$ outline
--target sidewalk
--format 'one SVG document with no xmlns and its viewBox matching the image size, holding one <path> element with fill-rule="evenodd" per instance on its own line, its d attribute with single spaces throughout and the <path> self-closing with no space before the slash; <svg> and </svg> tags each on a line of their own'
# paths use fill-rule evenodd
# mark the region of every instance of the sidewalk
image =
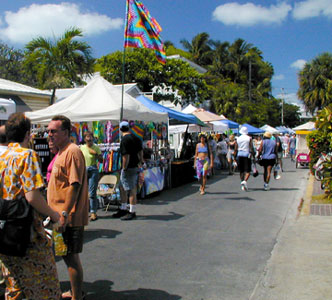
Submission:
<svg viewBox="0 0 332 300">
<path fill-rule="evenodd" d="M 310 175 L 308 182 L 308 187 L 303 199 L 303 203 L 301 211 L 297 217 L 287 221 L 279 235 L 277 243 L 268 262 L 264 273 L 249 300 L 312 300 L 331 299 L 332 291 L 332 218 L 329 216 L 324 216 L 310 215 L 310 204 L 313 193 L 319 193 L 319 183 Z"/>
</svg>

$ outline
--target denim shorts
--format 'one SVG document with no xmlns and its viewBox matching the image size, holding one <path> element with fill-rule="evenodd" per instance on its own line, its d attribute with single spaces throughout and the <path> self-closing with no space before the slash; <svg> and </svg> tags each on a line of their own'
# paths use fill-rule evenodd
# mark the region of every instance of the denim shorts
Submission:
<svg viewBox="0 0 332 300">
<path fill-rule="evenodd" d="M 129 168 L 126 170 L 121 170 L 120 180 L 120 184 L 123 188 L 123 189 L 127 191 L 132 190 L 135 188 L 136 188 L 138 181 L 138 175 L 139 169 L 137 168 Z"/>
<path fill-rule="evenodd" d="M 67 253 L 70 254 L 81 253 L 83 249 L 84 231 L 84 226 L 80 226 L 72 227 L 67 226 L 65 230 L 62 234 L 64 239 L 64 241 L 67 246 Z"/>
</svg>

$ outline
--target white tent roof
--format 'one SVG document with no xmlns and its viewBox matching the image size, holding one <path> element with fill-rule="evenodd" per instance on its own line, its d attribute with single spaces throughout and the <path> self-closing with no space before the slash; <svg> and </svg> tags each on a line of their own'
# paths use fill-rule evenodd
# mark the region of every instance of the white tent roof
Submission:
<svg viewBox="0 0 332 300">
<path fill-rule="evenodd" d="M 33 123 L 41 123 L 45 124 L 49 122 L 53 116 L 59 114 L 67 116 L 72 122 L 84 122 L 108 120 L 115 121 L 119 121 L 121 108 L 121 91 L 120 91 L 110 83 L 101 77 L 98 77 L 93 80 L 85 87 L 79 90 L 65 99 L 50 106 L 44 109 L 32 112 L 25 112 L 26 116 L 30 118 Z M 160 113 L 152 111 L 143 105 L 137 100 L 124 92 L 123 99 L 123 119 L 129 120 L 163 122 L 167 122 L 168 118 L 167 113 Z"/>
<path fill-rule="evenodd" d="M 199 109 L 191 104 L 190 103 L 187 107 L 182 110 L 183 113 L 190 114 L 196 110 Z"/>
<path fill-rule="evenodd" d="M 315 128 L 315 123 L 310 121 L 306 123 L 298 126 L 292 129 L 295 131 L 302 130 L 314 130 Z"/>
<path fill-rule="evenodd" d="M 267 124 L 259 128 L 265 131 L 267 131 L 273 134 L 275 133 L 279 133 L 279 131 L 275 128 Z"/>
</svg>

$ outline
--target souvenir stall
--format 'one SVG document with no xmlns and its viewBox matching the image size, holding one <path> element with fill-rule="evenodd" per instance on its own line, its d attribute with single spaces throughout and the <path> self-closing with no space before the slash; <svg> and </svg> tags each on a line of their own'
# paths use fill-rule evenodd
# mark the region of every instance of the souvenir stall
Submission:
<svg viewBox="0 0 332 300">
<path fill-rule="evenodd" d="M 32 112 L 25 112 L 26 116 L 30 118 L 33 124 L 40 127 L 49 123 L 53 116 L 58 115 L 65 115 L 71 120 L 74 127 L 72 131 L 72 138 L 78 144 L 82 143 L 84 130 L 89 130 L 93 132 L 97 143 L 103 152 L 104 162 L 99 167 L 100 172 L 106 173 L 118 171 L 121 167 L 121 159 L 119 153 L 119 119 L 122 106 L 123 108 L 123 119 L 130 121 L 132 127 L 131 131 L 143 140 L 145 135 L 152 138 L 165 136 L 167 139 L 167 129 L 168 115 L 165 113 L 152 111 L 143 105 L 134 98 L 127 94 L 122 95 L 120 91 L 110 83 L 101 77 L 98 77 L 90 82 L 87 86 L 71 95 L 63 100 L 52 105 L 44 109 Z M 150 161 L 146 166 L 147 169 L 155 166 L 155 162 Z M 147 174 L 145 182 L 149 180 Z"/>
<path fill-rule="evenodd" d="M 188 158 L 184 157 L 180 157 L 180 159 L 175 159 L 174 155 L 171 153 L 170 146 L 167 142 L 162 149 L 167 153 L 159 153 L 167 157 L 165 161 L 165 167 L 167 163 L 165 178 L 167 182 L 166 187 L 175 187 L 187 183 L 194 181 L 195 172 L 193 166 L 193 162 L 190 157 Z M 182 126 L 186 128 L 189 126 L 194 126 L 201 127 L 205 125 L 200 119 L 193 115 L 180 112 L 174 110 L 163 106 L 143 96 L 140 96 L 136 99 L 149 108 L 155 111 L 162 112 L 167 112 L 169 119 L 169 124 L 173 124 L 168 127 L 170 128 L 176 126 Z M 158 178 L 157 174 L 153 174 L 153 177 Z M 184 125 L 178 125 L 180 124 L 186 124 Z"/>
</svg>

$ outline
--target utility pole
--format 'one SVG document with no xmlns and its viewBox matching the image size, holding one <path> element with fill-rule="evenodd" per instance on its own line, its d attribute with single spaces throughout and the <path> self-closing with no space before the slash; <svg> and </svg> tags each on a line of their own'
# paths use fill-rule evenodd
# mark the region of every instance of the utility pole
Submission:
<svg viewBox="0 0 332 300">
<path fill-rule="evenodd" d="M 282 92 L 281 107 L 281 124 L 283 127 L 284 121 L 284 88 L 281 88 Z"/>
<path fill-rule="evenodd" d="M 251 102 L 251 80 L 252 66 L 251 59 L 249 59 L 249 87 L 248 92 L 249 102 Z"/>
</svg>

